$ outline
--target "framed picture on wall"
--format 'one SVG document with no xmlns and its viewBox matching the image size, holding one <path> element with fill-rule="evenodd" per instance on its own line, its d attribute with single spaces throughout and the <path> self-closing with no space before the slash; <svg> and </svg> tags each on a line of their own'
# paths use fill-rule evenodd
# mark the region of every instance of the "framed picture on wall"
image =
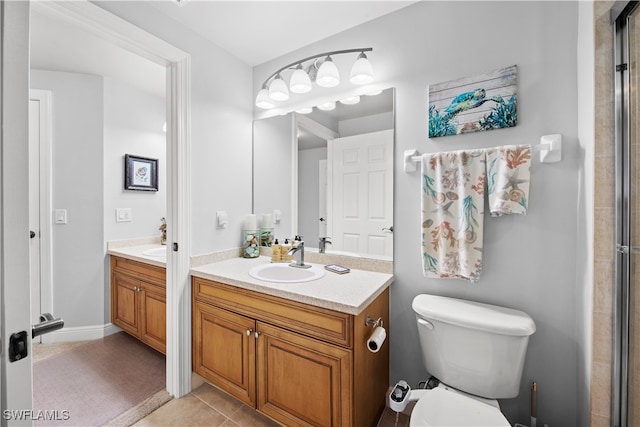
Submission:
<svg viewBox="0 0 640 427">
<path fill-rule="evenodd" d="M 483 74 L 436 84 L 429 86 L 429 105 L 428 109 L 429 121 L 429 138 L 511 127 L 516 126 L 517 122 L 516 100 L 517 96 L 517 65 L 508 67 Z"/>
<path fill-rule="evenodd" d="M 125 154 L 125 173 L 124 186 L 125 190 L 158 191 L 158 159 L 149 158 L 127 154 Z"/>
</svg>

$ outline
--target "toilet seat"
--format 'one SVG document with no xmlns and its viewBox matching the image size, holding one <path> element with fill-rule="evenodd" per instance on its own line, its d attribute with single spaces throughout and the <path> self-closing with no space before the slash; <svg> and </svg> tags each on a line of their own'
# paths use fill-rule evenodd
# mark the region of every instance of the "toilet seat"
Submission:
<svg viewBox="0 0 640 427">
<path fill-rule="evenodd" d="M 410 420 L 410 427 L 455 427 L 471 426 L 476 427 L 507 427 L 511 425 L 497 407 L 482 402 L 476 399 L 445 387 L 437 387 L 426 392 L 417 402 L 411 413 Z"/>
</svg>

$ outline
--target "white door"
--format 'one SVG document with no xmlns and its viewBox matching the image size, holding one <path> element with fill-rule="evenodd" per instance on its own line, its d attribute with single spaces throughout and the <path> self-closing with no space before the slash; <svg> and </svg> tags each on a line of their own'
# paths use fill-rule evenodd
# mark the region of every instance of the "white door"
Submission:
<svg viewBox="0 0 640 427">
<path fill-rule="evenodd" d="M 332 215 L 330 215 L 332 232 L 333 249 L 386 259 L 392 259 L 393 239 L 392 229 L 393 223 L 393 129 L 336 139 L 329 142 L 329 157 L 331 164 Z"/>
<path fill-rule="evenodd" d="M 50 123 L 51 91 L 31 90 L 29 102 L 29 206 L 30 262 L 31 314 L 32 324 L 38 323 L 40 313 L 51 312 L 51 235 L 50 170 L 50 144 L 51 132 Z"/>
<path fill-rule="evenodd" d="M 32 375 L 29 270 L 28 181 L 28 155 L 29 39 L 29 2 L 2 2 L 0 4 L 0 55 L 1 59 L 0 126 L 0 235 L 2 242 L 0 249 L 0 285 L 1 337 L 0 366 L 2 374 L 0 390 L 3 411 L 1 425 L 32 425 L 26 411 L 32 409 Z M 26 357 L 11 362 L 9 348 L 12 334 L 26 332 Z"/>
</svg>

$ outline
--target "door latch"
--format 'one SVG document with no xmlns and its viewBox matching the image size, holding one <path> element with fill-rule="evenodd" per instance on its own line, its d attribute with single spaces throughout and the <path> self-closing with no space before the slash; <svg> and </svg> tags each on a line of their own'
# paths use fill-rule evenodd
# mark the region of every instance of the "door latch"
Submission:
<svg viewBox="0 0 640 427">
<path fill-rule="evenodd" d="M 9 349 L 9 358 L 10 362 L 14 362 L 23 359 L 27 356 L 27 331 L 22 331 L 20 332 L 14 333 L 10 336 Z"/>
</svg>

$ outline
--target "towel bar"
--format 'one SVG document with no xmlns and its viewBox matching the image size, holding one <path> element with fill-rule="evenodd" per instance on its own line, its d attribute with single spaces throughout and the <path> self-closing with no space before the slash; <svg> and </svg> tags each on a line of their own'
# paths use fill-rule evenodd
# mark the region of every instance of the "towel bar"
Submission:
<svg viewBox="0 0 640 427">
<path fill-rule="evenodd" d="M 540 143 L 531 147 L 535 151 L 540 151 L 540 163 L 551 163 L 561 161 L 561 156 L 562 134 L 553 134 L 551 135 L 545 135 L 540 138 Z M 416 163 L 421 161 L 422 157 L 418 155 L 418 150 L 404 150 L 404 172 L 412 172 L 417 170 Z"/>
</svg>

